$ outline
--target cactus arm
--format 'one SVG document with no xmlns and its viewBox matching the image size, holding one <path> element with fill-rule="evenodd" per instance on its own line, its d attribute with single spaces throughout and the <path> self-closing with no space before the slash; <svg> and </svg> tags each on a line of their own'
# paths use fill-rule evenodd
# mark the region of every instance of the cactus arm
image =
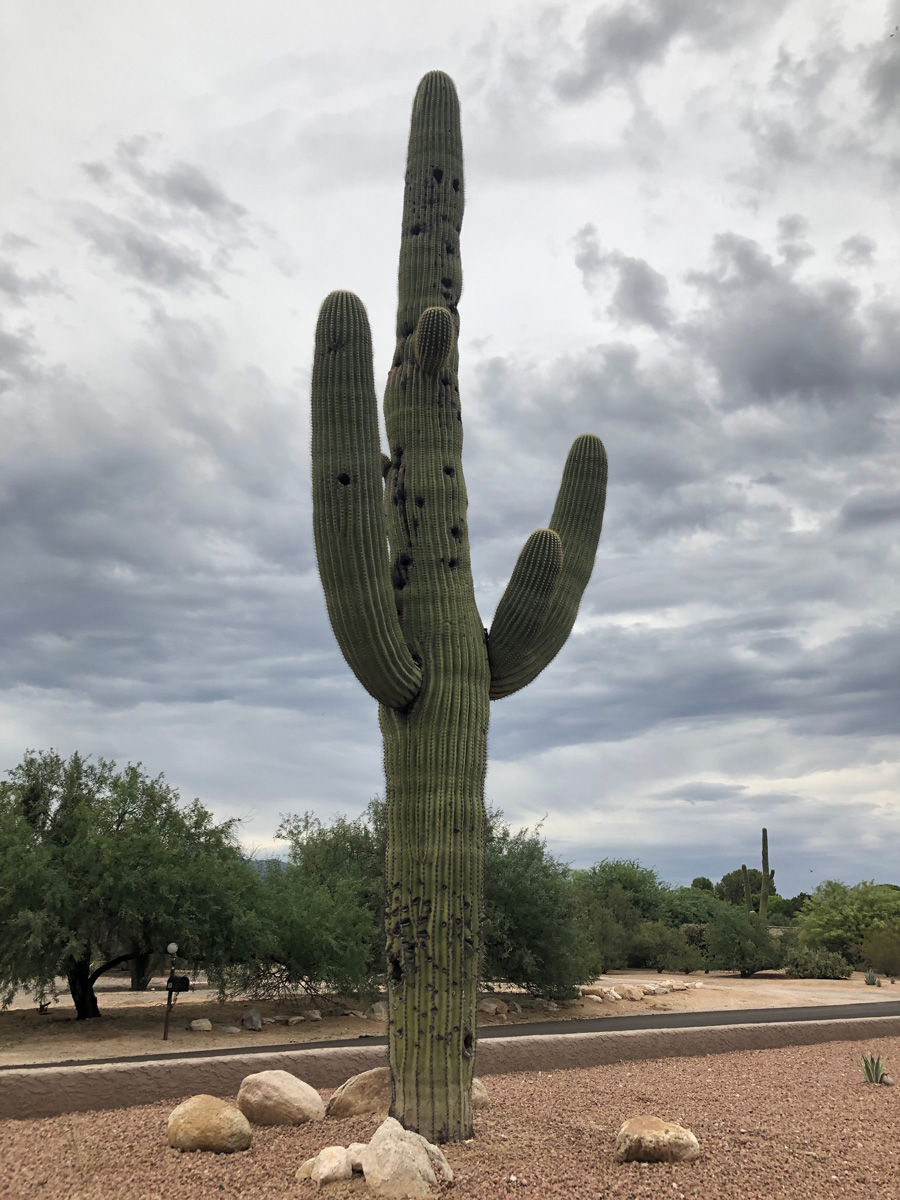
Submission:
<svg viewBox="0 0 900 1200">
<path fill-rule="evenodd" d="M 506 589 L 495 614 L 489 639 L 488 648 L 492 676 L 506 676 L 534 646 L 546 622 L 563 565 L 562 544 L 558 534 L 551 529 L 539 529 L 534 532 L 525 543 Z"/>
<path fill-rule="evenodd" d="M 495 663 L 491 650 L 492 631 L 487 642 L 492 668 L 490 699 L 500 699 L 526 686 L 551 662 L 567 639 L 574 624 L 581 598 L 589 580 L 602 527 L 607 481 L 607 459 L 603 443 L 596 435 L 584 434 L 576 439 L 568 456 L 549 528 L 558 534 L 562 548 L 562 567 L 541 629 L 531 645 L 521 641 L 515 651 L 505 648 L 501 662 Z M 504 648 L 510 640 L 504 620 L 497 632 Z M 508 600 L 505 593 L 498 610 L 498 616 Z M 514 594 L 508 603 L 515 604 Z"/>
<path fill-rule="evenodd" d="M 371 334 L 363 304 L 350 292 L 334 292 L 323 302 L 316 331 L 312 394 L 313 522 L 317 557 L 330 620 L 341 650 L 360 682 L 373 697 L 389 707 L 403 708 L 415 698 L 421 688 L 421 672 L 405 642 L 397 614 L 387 552 L 383 505 L 383 472 L 372 364 Z"/>
<path fill-rule="evenodd" d="M 753 910 L 751 890 L 748 870 L 745 863 L 741 867 L 745 904 L 748 913 L 752 914 Z"/>
</svg>

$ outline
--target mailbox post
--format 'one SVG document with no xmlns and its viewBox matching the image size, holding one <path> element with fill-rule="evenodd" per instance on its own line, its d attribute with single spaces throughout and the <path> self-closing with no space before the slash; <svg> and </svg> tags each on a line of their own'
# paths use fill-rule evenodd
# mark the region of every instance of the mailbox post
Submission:
<svg viewBox="0 0 900 1200">
<path fill-rule="evenodd" d="M 178 948 L 177 944 L 173 942 L 167 946 L 167 952 L 171 957 L 170 973 L 167 979 L 167 1001 L 164 1027 L 163 1040 L 168 1040 L 170 1014 L 179 992 L 190 990 L 190 980 L 187 975 L 175 975 L 175 960 Z"/>
</svg>

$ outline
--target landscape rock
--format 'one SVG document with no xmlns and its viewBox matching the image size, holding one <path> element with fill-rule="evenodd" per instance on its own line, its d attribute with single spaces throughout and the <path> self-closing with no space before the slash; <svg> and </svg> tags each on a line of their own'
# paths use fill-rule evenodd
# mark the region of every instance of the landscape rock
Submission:
<svg viewBox="0 0 900 1200">
<path fill-rule="evenodd" d="M 599 995 L 593 993 L 589 993 L 583 997 L 585 1000 L 594 1002 L 600 1004 L 602 1004 L 604 1001 L 603 997 Z"/>
<path fill-rule="evenodd" d="M 522 1008 L 520 1004 L 515 1000 L 511 999 L 507 1002 L 509 1010 L 516 1014 L 521 1014 Z"/>
<path fill-rule="evenodd" d="M 439 1148 L 427 1142 L 425 1138 L 411 1131 L 405 1130 L 395 1119 L 388 1117 L 379 1127 L 369 1143 L 361 1152 L 361 1162 L 367 1185 L 377 1196 L 418 1200 L 425 1200 L 432 1195 L 431 1188 L 437 1184 L 439 1175 L 443 1181 L 452 1182 L 453 1174 L 448 1162 Z"/>
<path fill-rule="evenodd" d="M 311 1179 L 321 1185 L 352 1178 L 353 1172 L 352 1158 L 349 1150 L 340 1146 L 330 1146 L 324 1148 L 314 1157 L 305 1161 L 297 1171 L 295 1176 L 296 1180 Z"/>
<path fill-rule="evenodd" d="M 609 989 L 606 987 L 598 985 L 589 985 L 580 987 L 581 997 L 593 996 L 602 998 Z"/>
<path fill-rule="evenodd" d="M 483 998 L 476 1004 L 476 1011 L 483 1014 L 492 1016 L 497 1014 L 500 1010 L 498 1004 L 495 1000 L 487 998 Z"/>
<path fill-rule="evenodd" d="M 249 1122 L 242 1112 L 227 1102 L 211 1095 L 201 1094 L 189 1098 L 176 1107 L 169 1116 L 167 1126 L 168 1143 L 172 1147 L 184 1152 L 207 1151 L 218 1153 L 229 1153 L 248 1149 L 252 1139 L 252 1130 Z"/>
<path fill-rule="evenodd" d="M 191 1031 L 199 1032 L 200 1031 L 212 1031 L 212 1024 L 210 1020 L 206 1018 L 201 1018 L 192 1020 L 189 1027 Z"/>
<path fill-rule="evenodd" d="M 557 1003 L 551 1000 L 545 1000 L 541 1002 L 541 1006 L 544 1011 L 558 1011 L 559 1007 Z"/>
<path fill-rule="evenodd" d="M 269 1017 L 262 1017 L 262 1025 L 270 1025 L 276 1023 L 275 1018 Z"/>
<path fill-rule="evenodd" d="M 618 1131 L 615 1146 L 615 1159 L 620 1162 L 641 1162 L 645 1163 L 691 1161 L 700 1156 L 699 1141 L 691 1131 L 676 1123 L 664 1121 L 652 1115 L 641 1115 L 627 1120 Z"/>
<path fill-rule="evenodd" d="M 390 1068 L 386 1066 L 376 1067 L 351 1077 L 336 1089 L 329 1100 L 326 1110 L 326 1116 L 330 1118 L 341 1119 L 364 1114 L 388 1114 L 392 1101 L 392 1090 Z"/>
<path fill-rule="evenodd" d="M 242 1034 L 242 1029 L 237 1026 L 222 1026 L 222 1033 L 231 1034 Z"/>
<path fill-rule="evenodd" d="M 269 1070 L 247 1075 L 242 1082 L 237 1099 L 238 1108 L 249 1120 L 258 1125 L 299 1125 L 311 1121 L 325 1119 L 325 1106 L 317 1091 L 309 1085 L 287 1071 L 279 1070 Z"/>
<path fill-rule="evenodd" d="M 377 1001 L 366 1010 L 365 1015 L 367 1019 L 379 1021 L 388 1021 L 388 1006 L 386 1001 Z"/>
<path fill-rule="evenodd" d="M 893 1078 L 888 1074 L 883 1074 L 881 1081 L 881 1084 L 885 1086 L 891 1087 L 895 1086 L 895 1082 Z"/>
<path fill-rule="evenodd" d="M 642 988 L 638 986 L 626 983 L 618 985 L 616 989 L 621 999 L 631 1001 L 639 1001 L 643 999 L 644 995 Z"/>
<path fill-rule="evenodd" d="M 301 1015 L 296 1015 L 288 1018 L 286 1022 L 288 1026 L 295 1026 L 300 1023 L 304 1022 L 306 1018 Z"/>
<path fill-rule="evenodd" d="M 611 987 L 607 989 L 603 998 L 608 1001 L 615 1002 L 621 1001 L 622 998 L 616 989 Z"/>
<path fill-rule="evenodd" d="M 472 1084 L 472 1106 L 474 1110 L 481 1110 L 490 1107 L 490 1102 L 487 1090 L 481 1078 L 475 1077 Z"/>
<path fill-rule="evenodd" d="M 317 1009 L 309 1009 L 306 1014 L 306 1019 L 310 1021 L 322 1021 L 322 1013 Z"/>
<path fill-rule="evenodd" d="M 257 1008 L 252 1008 L 243 1014 L 241 1021 L 242 1027 L 251 1031 L 260 1031 L 262 1027 L 262 1020 L 260 1012 Z"/>
</svg>

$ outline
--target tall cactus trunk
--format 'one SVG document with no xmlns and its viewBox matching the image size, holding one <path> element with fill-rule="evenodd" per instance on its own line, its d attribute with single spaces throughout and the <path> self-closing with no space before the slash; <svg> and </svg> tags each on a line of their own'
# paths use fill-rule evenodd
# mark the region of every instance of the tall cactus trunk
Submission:
<svg viewBox="0 0 900 1200">
<path fill-rule="evenodd" d="M 348 664 L 380 706 L 387 788 L 387 949 L 390 1060 L 393 1084 L 392 1115 L 434 1142 L 472 1137 L 471 1092 L 476 1037 L 475 1016 L 483 879 L 484 791 L 489 703 L 527 685 L 554 657 L 571 631 L 600 537 L 606 486 L 606 453 L 598 437 L 579 436 L 568 458 L 550 528 L 536 531 L 526 542 L 487 636 L 477 609 L 470 563 L 458 374 L 458 304 L 462 283 L 459 243 L 463 212 L 463 163 L 458 102 L 452 79 L 432 71 L 422 81 L 413 102 L 401 239 L 396 348 L 383 403 L 390 455 L 380 454 L 369 325 L 361 302 L 349 292 L 334 292 L 324 301 L 318 322 L 312 389 L 313 507 L 317 557 L 332 626 Z"/>
<path fill-rule="evenodd" d="M 774 869 L 770 871 L 769 864 L 767 829 L 763 826 L 762 833 L 762 877 L 759 912 L 761 921 L 767 924 L 767 913 L 769 896 L 774 889 Z"/>
</svg>

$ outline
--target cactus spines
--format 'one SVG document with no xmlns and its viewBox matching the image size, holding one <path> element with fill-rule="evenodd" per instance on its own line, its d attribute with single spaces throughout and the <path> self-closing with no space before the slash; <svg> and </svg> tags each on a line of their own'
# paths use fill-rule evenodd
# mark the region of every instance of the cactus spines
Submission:
<svg viewBox="0 0 900 1200">
<path fill-rule="evenodd" d="M 484 799 L 489 701 L 528 684 L 558 652 L 571 628 L 591 570 L 601 527 L 607 463 L 600 439 L 585 434 L 572 446 L 550 527 L 529 537 L 487 637 L 477 609 L 470 564 L 458 378 L 458 310 L 462 279 L 459 246 L 464 190 L 459 108 L 454 85 L 446 74 L 431 71 L 420 83 L 413 106 L 402 220 L 396 348 L 383 400 L 389 455 L 380 452 L 372 377 L 370 332 L 362 303 L 349 293 L 334 292 L 323 303 L 317 330 L 312 392 L 314 526 L 317 555 L 331 621 L 344 656 L 362 683 L 378 701 L 385 760 L 388 839 L 386 935 L 392 1115 L 435 1143 L 472 1137 L 471 1087 L 476 1039 L 475 1013 L 483 883 Z"/>
</svg>

